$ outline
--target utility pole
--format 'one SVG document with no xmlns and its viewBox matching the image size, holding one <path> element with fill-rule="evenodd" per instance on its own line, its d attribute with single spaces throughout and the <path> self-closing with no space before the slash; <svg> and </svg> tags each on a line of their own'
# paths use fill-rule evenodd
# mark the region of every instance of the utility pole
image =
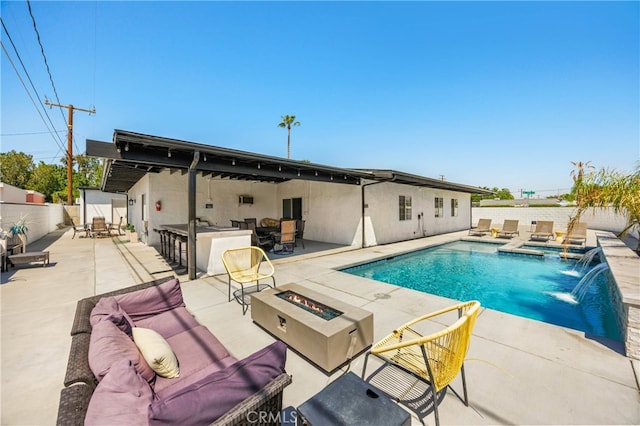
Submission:
<svg viewBox="0 0 640 426">
<path fill-rule="evenodd" d="M 45 99 L 44 103 L 52 108 L 53 106 L 60 107 L 66 107 L 68 110 L 68 135 L 67 139 L 68 144 L 67 149 L 67 178 L 68 182 L 67 201 L 67 205 L 73 205 L 73 193 L 72 189 L 73 175 L 73 150 L 72 146 L 73 134 L 73 111 L 76 110 L 86 112 L 90 115 L 96 113 L 95 107 L 91 110 L 74 107 L 72 104 L 66 105 L 54 104 Z"/>
</svg>

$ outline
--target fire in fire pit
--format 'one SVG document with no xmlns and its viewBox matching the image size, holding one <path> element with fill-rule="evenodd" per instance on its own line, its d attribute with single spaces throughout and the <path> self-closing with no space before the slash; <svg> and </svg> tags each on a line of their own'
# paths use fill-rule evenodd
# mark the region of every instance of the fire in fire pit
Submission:
<svg viewBox="0 0 640 426">
<path fill-rule="evenodd" d="M 313 300 L 300 294 L 290 290 L 277 293 L 276 296 L 317 316 L 328 321 L 343 314 L 344 313 L 319 302 Z"/>
</svg>

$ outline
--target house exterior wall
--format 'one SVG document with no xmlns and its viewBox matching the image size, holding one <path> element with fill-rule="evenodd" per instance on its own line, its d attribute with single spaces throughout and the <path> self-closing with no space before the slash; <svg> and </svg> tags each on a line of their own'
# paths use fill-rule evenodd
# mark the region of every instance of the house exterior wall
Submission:
<svg viewBox="0 0 640 426">
<path fill-rule="evenodd" d="M 279 184 L 211 178 L 198 175 L 196 179 L 196 216 L 218 226 L 231 226 L 231 220 L 243 220 L 247 218 L 256 218 L 258 222 L 265 217 L 283 218 L 282 199 L 302 198 L 302 216 L 305 221 L 305 238 L 317 241 L 356 246 L 362 245 L 362 186 L 301 180 L 293 180 Z M 470 194 L 391 183 L 365 182 L 364 190 L 366 207 L 365 212 L 365 245 L 370 246 L 467 229 L 471 221 Z M 149 173 L 133 186 L 129 192 L 129 197 L 137 201 L 129 209 L 128 220 L 135 225 L 142 240 L 154 245 L 159 244 L 159 236 L 151 230 L 165 224 L 187 223 L 188 217 L 188 175 L 165 171 L 155 174 Z M 412 216 L 410 220 L 399 221 L 399 195 L 412 197 Z M 443 197 L 443 217 L 435 218 L 434 197 Z M 142 209 L 146 209 L 149 234 L 145 241 Z M 253 196 L 254 204 L 239 204 L 239 195 Z M 457 216 L 451 217 L 451 198 L 458 199 Z M 161 211 L 155 211 L 156 200 L 161 202 Z M 145 206 L 141 205 L 144 193 Z"/>
<path fill-rule="evenodd" d="M 126 195 L 122 194 L 116 194 L 103 192 L 98 189 L 86 188 L 82 188 L 81 191 L 79 215 L 80 213 L 80 223 L 91 223 L 94 217 L 104 217 L 107 223 L 117 223 L 119 220 L 119 216 L 121 209 L 118 209 L 115 214 L 112 208 L 115 199 L 116 206 L 124 200 L 126 200 Z"/>
<path fill-rule="evenodd" d="M 369 235 L 366 236 L 367 240 L 365 245 L 383 244 L 416 238 L 468 229 L 470 221 L 470 195 L 465 193 L 390 183 L 371 184 L 365 187 L 365 202 L 368 206 L 365 210 L 367 215 L 370 219 L 375 235 L 375 241 L 369 241 Z M 411 197 L 412 211 L 410 220 L 399 220 L 399 200 L 400 196 Z M 443 198 L 443 217 L 435 217 L 435 197 Z M 452 216 L 451 209 L 451 199 L 458 199 L 457 216 Z"/>
<path fill-rule="evenodd" d="M 277 213 L 274 217 L 278 218 L 282 216 L 282 200 L 290 198 L 302 198 L 302 214 L 305 225 L 304 238 L 311 240 L 348 245 L 360 245 L 360 239 L 359 228 L 361 217 L 360 187 L 353 185 L 296 180 L 277 185 L 276 208 Z"/>
</svg>

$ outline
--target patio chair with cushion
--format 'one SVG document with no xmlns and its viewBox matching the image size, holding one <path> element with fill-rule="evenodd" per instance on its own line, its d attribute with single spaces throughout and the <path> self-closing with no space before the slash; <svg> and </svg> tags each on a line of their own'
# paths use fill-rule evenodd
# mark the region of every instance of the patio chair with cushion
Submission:
<svg viewBox="0 0 640 426">
<path fill-rule="evenodd" d="M 295 238 L 296 240 L 300 240 L 302 244 L 302 247 L 305 248 L 304 243 L 303 234 L 304 236 L 305 221 L 300 219 L 296 220 L 296 233 Z"/>
<path fill-rule="evenodd" d="M 110 223 L 108 226 L 108 233 L 110 236 L 112 231 L 116 231 L 118 236 L 122 235 L 121 230 L 122 225 L 123 221 L 123 217 L 121 215 L 117 224 L 115 223 Z"/>
<path fill-rule="evenodd" d="M 498 231 L 497 236 L 502 237 L 512 238 L 516 235 L 519 235 L 518 224 L 519 226 L 519 220 L 505 220 L 502 229 Z"/>
<path fill-rule="evenodd" d="M 72 239 L 75 238 L 76 234 L 79 233 L 84 233 L 84 238 L 90 237 L 90 228 L 88 225 L 84 225 L 80 226 L 80 225 L 76 226 L 76 225 L 72 219 L 71 224 L 72 222 L 73 234 Z M 82 238 L 83 236 L 82 235 L 78 238 Z"/>
<path fill-rule="evenodd" d="M 530 238 L 540 240 L 548 240 L 554 237 L 553 229 L 554 221 L 537 221 L 535 229 L 532 233 Z"/>
<path fill-rule="evenodd" d="M 470 229 L 468 235 L 483 235 L 486 233 L 491 233 L 491 219 L 479 219 L 478 223 L 476 227 Z"/>
<path fill-rule="evenodd" d="M 274 275 L 275 269 L 264 251 L 258 247 L 251 246 L 225 250 L 222 255 L 222 260 L 228 275 L 228 298 L 231 302 L 231 280 L 240 284 L 240 288 L 232 293 L 237 302 L 241 304 L 243 308 L 243 315 L 245 314 L 250 304 L 250 297 L 252 293 L 255 293 L 267 288 L 273 288 L 268 284 L 260 284 L 260 281 L 268 278 L 272 278 L 273 287 L 276 287 Z M 255 286 L 249 286 L 245 289 L 245 284 L 252 283 L 255 282 Z"/>
<path fill-rule="evenodd" d="M 258 235 L 255 223 L 248 222 L 248 228 L 252 231 L 251 238 L 252 246 L 256 246 L 261 248 L 267 251 L 271 249 L 274 244 L 273 240 L 271 236 L 263 235 Z"/>
<path fill-rule="evenodd" d="M 98 236 L 106 234 L 109 234 L 109 231 L 107 227 L 105 218 L 103 217 L 93 217 L 92 222 L 91 230 L 92 236 Z"/>
<path fill-rule="evenodd" d="M 294 249 L 296 237 L 296 220 L 282 220 L 280 227 L 280 231 L 279 240 L 276 241 L 276 245 L 274 248 L 273 253 L 280 254 L 290 254 L 294 252 Z"/>
<path fill-rule="evenodd" d="M 464 364 L 475 322 L 480 309 L 480 303 L 476 301 L 468 301 L 422 316 L 407 323 L 396 329 L 389 335 L 373 346 L 365 358 L 362 374 L 364 380 L 369 355 L 374 355 L 383 361 L 383 365 L 373 372 L 366 381 L 417 414 L 421 421 L 429 412 L 433 411 L 436 425 L 440 425 L 437 404 L 445 397 L 447 386 L 468 406 L 468 400 Z M 461 373 L 464 399 L 460 397 L 450 385 L 459 372 Z M 432 330 L 429 334 L 423 335 L 420 329 Z M 441 328 L 442 323 L 452 324 Z M 434 332 L 436 325 L 439 329 Z"/>
</svg>

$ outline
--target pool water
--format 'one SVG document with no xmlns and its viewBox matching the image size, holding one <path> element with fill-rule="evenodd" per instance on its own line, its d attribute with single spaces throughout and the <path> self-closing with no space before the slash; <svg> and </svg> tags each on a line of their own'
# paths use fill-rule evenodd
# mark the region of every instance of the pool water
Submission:
<svg viewBox="0 0 640 426">
<path fill-rule="evenodd" d="M 591 335 L 600 336 L 620 341 L 621 335 L 609 294 L 607 272 L 598 275 L 580 302 L 576 303 L 569 295 L 583 277 L 595 264 L 588 265 L 585 270 L 578 269 L 576 261 L 562 259 L 556 255 L 532 256 L 513 254 L 498 254 L 496 245 L 492 244 L 459 241 L 341 270 L 347 273 L 461 301 L 479 300 L 484 307 L 581 331 Z"/>
</svg>

